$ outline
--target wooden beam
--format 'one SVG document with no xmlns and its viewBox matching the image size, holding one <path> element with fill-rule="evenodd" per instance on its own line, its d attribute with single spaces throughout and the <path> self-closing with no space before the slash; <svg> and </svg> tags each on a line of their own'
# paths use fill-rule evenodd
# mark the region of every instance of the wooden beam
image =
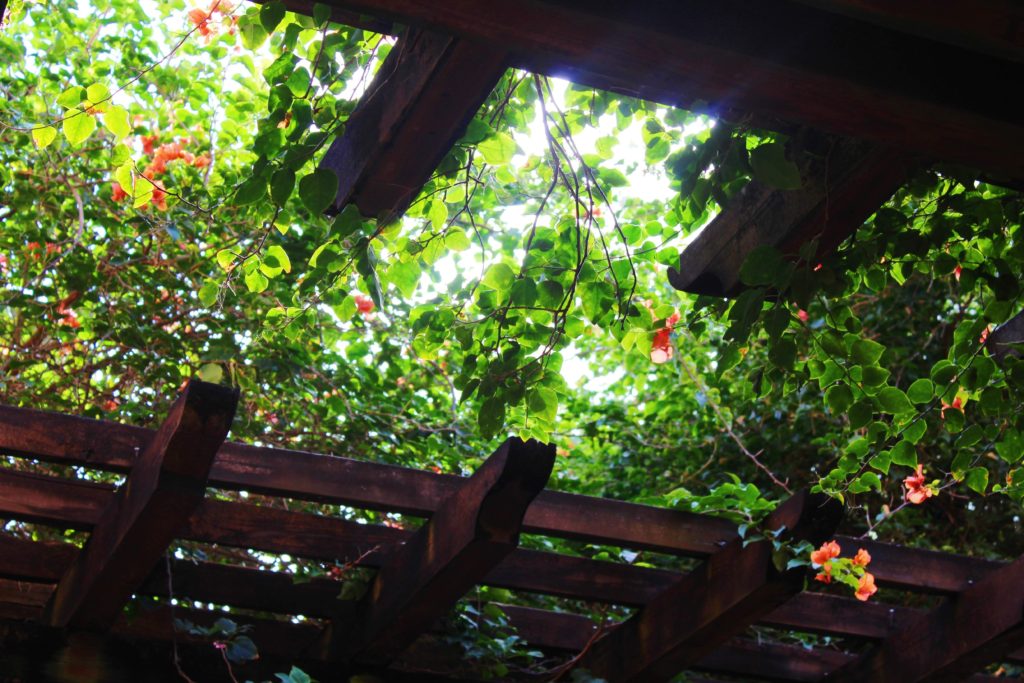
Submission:
<svg viewBox="0 0 1024 683">
<path fill-rule="evenodd" d="M 816 149 L 802 149 L 796 153 L 800 157 L 803 187 L 793 190 L 776 190 L 753 179 L 685 248 L 679 257 L 679 269 L 669 268 L 668 278 L 673 287 L 682 291 L 713 296 L 732 296 L 742 289 L 740 270 L 750 253 L 757 247 L 774 247 L 795 258 L 805 242 L 817 240 L 816 252 L 808 258 L 816 262 L 833 251 L 859 228 L 868 217 L 902 185 L 910 165 L 905 154 L 849 138 L 816 140 Z"/>
<path fill-rule="evenodd" d="M 1024 345 L 1024 312 L 1020 312 L 1012 318 L 995 328 L 988 336 L 985 341 L 985 345 L 990 353 L 998 360 L 1002 362 L 1007 356 L 1018 357 L 1022 354 L 1014 345 Z"/>
<path fill-rule="evenodd" d="M 833 12 L 838 12 L 860 20 L 1014 61 L 1024 61 L 1024 6 L 1012 0 L 980 0 L 967 4 L 954 0 L 902 0 L 898 2 L 883 0 L 800 0 L 811 6 Z"/>
<path fill-rule="evenodd" d="M 514 438 L 506 441 L 464 484 L 459 491 L 446 500 L 427 524 L 409 538 L 382 566 L 361 606 L 362 618 L 339 627 L 335 623 L 330 647 L 345 659 L 382 664 L 390 662 L 454 606 L 459 599 L 516 548 L 526 508 L 547 483 L 554 463 L 555 448 L 532 440 L 527 442 Z"/>
<path fill-rule="evenodd" d="M 714 555 L 700 567 L 672 585 L 621 626 L 600 640 L 581 659 L 579 666 L 612 683 L 667 680 L 700 660 L 703 655 L 730 639 L 801 591 L 807 576 L 804 566 L 781 572 L 774 567 L 770 541 L 761 541 L 745 545 L 739 539 Z M 785 529 L 789 537 L 797 541 L 805 540 L 817 545 L 832 535 L 842 516 L 842 506 L 832 498 L 800 492 L 783 503 L 766 522 L 769 529 Z"/>
<path fill-rule="evenodd" d="M 238 391 L 193 380 L 175 403 L 163 424 L 130 472 L 126 482 L 103 512 L 84 547 L 59 583 L 47 610 L 47 618 L 52 625 L 101 630 L 108 628 L 120 614 L 128 599 L 152 570 L 205 494 L 206 478 L 216 452 L 228 433 L 238 403 Z"/>
<path fill-rule="evenodd" d="M 227 443 L 220 449 L 210 474 L 210 486 L 427 517 L 462 484 L 462 477 L 307 452 Z M 608 545 L 705 557 L 736 537 L 736 525 L 719 518 L 625 502 L 546 490 L 531 504 L 524 521 L 524 531 Z M 127 472 L 138 450 L 144 449 L 153 431 L 116 423 L 0 405 L 0 450 L 32 458 L 117 472 Z"/>
<path fill-rule="evenodd" d="M 991 663 L 998 662 L 1024 644 L 1024 556 L 1016 561 L 993 572 L 980 582 L 930 612 L 921 615 L 902 630 L 886 639 L 880 646 L 835 673 L 830 680 L 842 683 L 868 680 L 880 683 L 952 682 L 961 680 Z"/>
<path fill-rule="evenodd" d="M 629 3 L 558 0 L 438 0 L 427 4 L 411 0 L 336 0 L 333 5 L 482 42 L 509 51 L 516 66 L 623 94 L 727 116 L 753 112 L 875 142 L 930 158 L 958 162 L 981 169 L 1024 177 L 1024 123 L 1003 96 L 1024 80 L 1024 65 L 801 4 L 780 0 L 752 3 L 741 0 L 690 0 L 676 3 L 645 0 Z"/>
<path fill-rule="evenodd" d="M 460 136 L 508 67 L 506 51 L 491 45 L 414 28 L 401 35 L 356 108 L 348 118 L 343 135 L 332 143 L 320 166 L 333 170 L 340 179 L 335 207 L 337 211 L 352 202 L 363 215 L 376 217 L 388 222 L 403 213 Z"/>
</svg>

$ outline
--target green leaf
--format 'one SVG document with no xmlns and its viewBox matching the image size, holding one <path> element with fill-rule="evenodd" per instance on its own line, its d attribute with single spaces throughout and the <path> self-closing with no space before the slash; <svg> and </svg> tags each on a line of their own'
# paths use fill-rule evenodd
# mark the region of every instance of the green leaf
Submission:
<svg viewBox="0 0 1024 683">
<path fill-rule="evenodd" d="M 503 263 L 496 263 L 489 267 L 482 279 L 481 284 L 497 291 L 505 291 L 510 289 L 515 279 L 515 274 L 511 267 Z"/>
<path fill-rule="evenodd" d="M 499 396 L 493 396 L 485 401 L 482 405 L 478 417 L 478 422 L 482 436 L 487 439 L 491 438 L 503 427 L 505 420 L 505 401 Z"/>
<path fill-rule="evenodd" d="M 249 291 L 253 293 L 259 293 L 265 291 L 269 285 L 269 280 L 260 270 L 255 269 L 245 275 L 244 280 Z"/>
<path fill-rule="evenodd" d="M 268 37 L 268 33 L 259 20 L 248 14 L 239 17 L 238 24 L 238 29 L 241 36 L 244 47 L 248 50 L 254 50 L 260 46 Z"/>
<path fill-rule="evenodd" d="M 86 97 L 86 89 L 79 86 L 74 86 L 66 90 L 59 95 L 56 100 L 59 105 L 66 109 L 76 108 Z"/>
<path fill-rule="evenodd" d="M 155 187 L 153 183 L 143 176 L 139 175 L 135 180 L 133 198 L 133 208 L 139 208 L 149 203 L 154 192 Z"/>
<path fill-rule="evenodd" d="M 902 433 L 903 438 L 910 442 L 910 443 L 917 444 L 921 441 L 927 430 L 927 422 L 923 419 L 918 419 L 906 427 Z"/>
<path fill-rule="evenodd" d="M 127 194 L 133 194 L 133 185 L 134 183 L 132 169 L 132 165 L 129 161 L 116 168 L 113 175 L 115 180 Z"/>
<path fill-rule="evenodd" d="M 89 86 L 86 90 L 86 99 L 94 105 L 106 100 L 110 98 L 110 91 L 108 87 L 101 83 L 96 83 Z"/>
<path fill-rule="evenodd" d="M 891 453 L 883 451 L 869 460 L 869 465 L 874 468 L 880 471 L 884 474 L 888 474 L 891 462 Z"/>
<path fill-rule="evenodd" d="M 216 255 L 216 260 L 218 264 L 223 270 L 227 271 L 231 270 L 235 262 L 236 254 L 228 249 L 222 249 Z"/>
<path fill-rule="evenodd" d="M 785 155 L 785 145 L 778 142 L 772 142 L 761 145 L 750 151 L 749 158 L 755 177 L 758 181 L 775 188 L 785 190 L 792 190 L 800 188 L 802 183 L 799 169 L 795 164 L 787 159 Z"/>
<path fill-rule="evenodd" d="M 740 270 L 740 278 L 743 283 L 752 286 L 767 286 L 776 285 L 791 265 L 783 257 L 780 251 L 770 246 L 761 246 L 753 249 L 745 259 Z"/>
<path fill-rule="evenodd" d="M 291 265 L 289 257 L 283 248 L 279 245 L 271 245 L 266 251 L 263 258 L 264 264 L 268 265 L 272 268 L 282 270 L 285 272 L 291 272 Z"/>
<path fill-rule="evenodd" d="M 219 286 L 214 280 L 207 280 L 200 289 L 198 293 L 198 297 L 200 301 L 204 306 L 209 307 L 216 303 L 219 293 Z"/>
<path fill-rule="evenodd" d="M 213 363 L 207 363 L 200 367 L 196 373 L 201 381 L 213 383 L 219 383 L 223 377 L 223 369 L 219 364 Z"/>
<path fill-rule="evenodd" d="M 995 449 L 1000 458 L 1006 462 L 1012 464 L 1018 462 L 1024 455 L 1024 436 L 1016 429 L 1011 428 L 1006 430 L 1001 441 L 995 443 Z"/>
<path fill-rule="evenodd" d="M 302 178 L 299 182 L 299 197 L 305 207 L 314 215 L 319 215 L 325 212 L 333 203 L 338 193 L 339 183 L 337 176 L 333 170 L 321 168 Z"/>
<path fill-rule="evenodd" d="M 901 440 L 890 450 L 890 459 L 893 464 L 910 467 L 916 467 L 917 463 L 917 452 L 913 445 L 908 440 Z"/>
<path fill-rule="evenodd" d="M 878 393 L 877 398 L 884 411 L 893 414 L 897 415 L 914 411 L 914 406 L 903 391 L 894 387 L 886 387 Z"/>
<path fill-rule="evenodd" d="M 444 241 L 445 247 L 454 251 L 462 251 L 471 247 L 471 242 L 465 231 L 454 229 L 448 231 L 445 236 Z"/>
<path fill-rule="evenodd" d="M 853 401 L 853 395 L 850 387 L 844 384 L 836 384 L 828 389 L 825 394 L 825 399 L 832 412 L 837 415 L 843 414 L 851 405 Z"/>
<path fill-rule="evenodd" d="M 119 106 L 111 106 L 103 113 L 103 121 L 105 126 L 115 137 L 119 141 L 131 133 L 132 128 L 129 122 L 128 112 L 123 108 Z"/>
<path fill-rule="evenodd" d="M 388 267 L 387 275 L 388 279 L 397 287 L 404 297 L 411 298 L 415 292 L 422 272 L 416 261 L 404 262 L 397 262 Z"/>
<path fill-rule="evenodd" d="M 267 194 L 267 182 L 261 177 L 257 175 L 249 178 L 242 183 L 238 188 L 235 194 L 235 204 L 242 206 L 255 203 L 264 199 Z"/>
<path fill-rule="evenodd" d="M 885 350 L 885 346 L 869 339 L 858 339 L 853 344 L 851 348 L 851 356 L 855 362 L 864 366 L 872 366 L 876 364 Z"/>
<path fill-rule="evenodd" d="M 77 147 L 81 145 L 96 129 L 96 121 L 94 117 L 83 112 L 77 109 L 72 109 L 67 112 L 62 125 L 63 131 L 68 141 L 72 146 Z"/>
<path fill-rule="evenodd" d="M 964 482 L 969 488 L 984 496 L 988 487 L 989 477 L 989 471 L 984 467 L 978 466 L 967 470 L 964 476 Z"/>
<path fill-rule="evenodd" d="M 881 479 L 877 473 L 868 471 L 862 474 L 857 480 L 860 485 L 866 489 L 874 489 L 880 492 L 881 490 Z"/>
<path fill-rule="evenodd" d="M 275 172 L 271 177 L 270 186 L 270 190 L 271 198 L 275 205 L 280 206 L 284 206 L 294 189 L 296 178 L 295 171 L 285 168 Z"/>
<path fill-rule="evenodd" d="M 914 403 L 921 404 L 929 402 L 934 396 L 934 386 L 930 379 L 921 378 L 912 383 L 907 392 L 908 398 Z"/>
<path fill-rule="evenodd" d="M 498 132 L 493 136 L 483 141 L 477 145 L 477 150 L 488 164 L 497 166 L 506 164 L 510 162 L 514 156 L 517 150 L 517 146 L 512 137 L 507 134 L 502 132 Z"/>
<path fill-rule="evenodd" d="M 41 149 L 45 148 L 53 142 L 57 134 L 57 130 L 51 126 L 45 126 L 43 127 L 33 128 L 32 133 L 33 140 L 38 148 Z"/>
<path fill-rule="evenodd" d="M 848 416 L 851 429 L 857 429 L 862 428 L 871 421 L 874 412 L 872 403 L 866 399 L 862 399 L 853 404 L 849 409 Z"/>
<path fill-rule="evenodd" d="M 259 14 L 260 22 L 263 28 L 268 34 L 272 33 L 284 18 L 286 10 L 284 3 L 279 0 L 272 0 L 263 4 L 260 8 Z"/>
</svg>

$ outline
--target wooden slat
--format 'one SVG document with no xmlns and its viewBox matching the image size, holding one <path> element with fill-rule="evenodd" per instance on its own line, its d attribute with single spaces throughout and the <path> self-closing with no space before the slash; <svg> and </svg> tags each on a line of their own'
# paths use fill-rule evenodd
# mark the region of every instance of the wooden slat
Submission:
<svg viewBox="0 0 1024 683">
<path fill-rule="evenodd" d="M 530 502 L 544 487 L 552 470 L 555 454 L 554 446 L 512 438 L 506 441 L 437 511 L 430 521 L 393 552 L 380 569 L 368 593 L 360 606 L 361 618 L 343 624 L 334 622 L 330 648 L 346 660 L 385 664 L 393 660 L 436 621 L 451 609 L 457 601 L 517 547 L 524 512 Z"/>
<path fill-rule="evenodd" d="M 104 510 L 85 546 L 60 581 L 47 610 L 48 621 L 53 625 L 103 630 L 111 625 L 131 596 L 149 573 L 205 494 L 206 478 L 216 452 L 228 433 L 238 401 L 238 391 L 193 380 L 175 403 L 157 434 L 132 468 L 125 483 Z"/>
<path fill-rule="evenodd" d="M 795 190 L 776 190 L 753 180 L 680 253 L 678 270 L 671 267 L 667 273 L 672 286 L 682 291 L 713 296 L 733 296 L 742 288 L 739 276 L 740 270 L 752 250 L 758 247 L 774 247 L 789 255 L 796 257 L 805 241 L 818 240 L 816 252 L 808 258 L 814 263 L 833 251 L 863 223 L 904 181 L 909 165 L 906 155 L 857 140 L 841 138 L 814 141 L 815 149 L 801 149 L 797 154 L 802 166 L 803 186 Z"/>
<path fill-rule="evenodd" d="M 622 625 L 596 643 L 580 662 L 580 666 L 612 683 L 667 680 L 700 660 L 704 654 L 730 639 L 801 591 L 806 577 L 804 566 L 782 572 L 775 568 L 772 559 L 772 543 L 761 541 L 744 546 L 742 541 L 736 541 L 654 598 L 648 605 Z M 769 529 L 785 528 L 792 539 L 818 544 L 832 535 L 842 516 L 842 506 L 832 498 L 800 492 L 783 503 L 766 522 Z"/>
<path fill-rule="evenodd" d="M 428 517 L 460 485 L 461 477 L 307 452 L 227 443 L 220 449 L 209 477 L 210 486 Z M 523 531 L 609 545 L 706 557 L 736 537 L 735 525 L 723 519 L 619 501 L 544 490 L 527 511 Z M 51 461 L 125 473 L 135 457 L 153 437 L 151 430 L 108 422 L 0 405 L 0 451 Z"/>
<path fill-rule="evenodd" d="M 487 43 L 510 51 L 515 65 L 603 89 L 689 108 L 701 102 L 713 113 L 755 112 L 919 153 L 926 156 L 1024 177 L 1024 124 L 1000 94 L 1013 91 L 1024 78 L 1023 65 L 795 3 L 778 0 L 756 3 L 739 0 L 693 0 L 677 3 L 643 0 L 631 3 L 598 2 L 582 3 L 569 0 L 438 0 L 427 4 L 411 0 L 342 0 L 338 6 Z"/>
<path fill-rule="evenodd" d="M 507 68 L 507 54 L 491 45 L 414 28 L 403 33 L 347 121 L 343 135 L 332 143 L 320 166 L 333 170 L 339 178 L 339 189 L 335 205 L 336 210 L 352 202 L 363 215 L 381 218 L 385 223 L 403 213 L 459 137 Z"/>
<path fill-rule="evenodd" d="M 953 682 L 961 680 L 991 663 L 1001 661 L 1012 651 L 1024 645 L 1024 557 L 993 572 L 983 580 L 929 613 L 922 614 L 899 632 L 889 637 L 876 649 L 834 674 L 831 680 L 846 683 L 869 680 L 881 683 Z"/>
</svg>

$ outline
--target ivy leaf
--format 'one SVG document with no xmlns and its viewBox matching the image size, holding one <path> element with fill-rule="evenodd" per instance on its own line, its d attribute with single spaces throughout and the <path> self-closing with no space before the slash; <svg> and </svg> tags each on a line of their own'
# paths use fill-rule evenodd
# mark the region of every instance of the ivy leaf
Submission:
<svg viewBox="0 0 1024 683">
<path fill-rule="evenodd" d="M 105 126 L 115 137 L 119 141 L 131 133 L 132 128 L 129 122 L 128 112 L 123 108 L 119 106 L 111 106 L 103 113 L 103 121 Z"/>
<path fill-rule="evenodd" d="M 279 0 L 272 0 L 271 2 L 267 2 L 260 7 L 259 16 L 262 27 L 268 34 L 272 33 L 284 18 L 286 10 L 284 3 Z"/>
<path fill-rule="evenodd" d="M 270 186 L 270 190 L 271 198 L 275 205 L 280 206 L 284 206 L 294 189 L 296 178 L 295 171 L 285 168 L 275 172 L 271 177 Z"/>
<path fill-rule="evenodd" d="M 53 142 L 57 134 L 57 130 L 51 126 L 42 126 L 44 127 L 33 128 L 32 133 L 33 140 L 38 148 L 41 149 L 45 148 Z"/>
<path fill-rule="evenodd" d="M 779 142 L 772 142 L 763 144 L 752 150 L 749 155 L 750 164 L 757 180 L 774 188 L 785 190 L 792 190 L 800 188 L 802 184 L 800 172 L 797 166 L 785 157 L 785 145 Z"/>
<path fill-rule="evenodd" d="M 321 168 L 302 178 L 299 182 L 299 197 L 305 207 L 314 215 L 320 215 L 332 205 L 338 192 L 339 182 L 336 173 L 329 169 Z"/>
<path fill-rule="evenodd" d="M 982 495 L 986 494 L 989 478 L 989 471 L 984 467 L 978 466 L 967 470 L 964 476 L 964 482 L 969 488 Z"/>
<path fill-rule="evenodd" d="M 506 164 L 511 161 L 517 150 L 517 145 L 510 135 L 500 132 L 483 141 L 477 146 L 477 150 L 488 164 L 498 166 Z"/>
<path fill-rule="evenodd" d="M 79 147 L 96 129 L 96 122 L 94 117 L 89 115 L 78 109 L 71 109 L 67 113 L 62 125 L 63 131 L 70 144 L 75 147 Z"/>
</svg>

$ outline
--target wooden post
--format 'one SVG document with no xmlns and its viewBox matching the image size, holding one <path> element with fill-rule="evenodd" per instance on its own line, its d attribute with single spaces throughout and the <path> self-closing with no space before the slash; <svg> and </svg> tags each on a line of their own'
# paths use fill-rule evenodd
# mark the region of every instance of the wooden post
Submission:
<svg viewBox="0 0 1024 683">
<path fill-rule="evenodd" d="M 506 52 L 493 46 L 417 29 L 411 29 L 402 34 L 367 91 L 347 121 L 343 135 L 332 144 L 320 165 L 333 170 L 340 180 L 335 210 L 353 202 L 363 215 L 388 221 L 399 216 L 408 206 L 458 139 L 507 68 Z"/>
<path fill-rule="evenodd" d="M 143 582 L 204 496 L 207 476 L 215 454 L 228 433 L 238 403 L 238 391 L 192 380 L 171 409 L 167 418 L 130 472 L 125 483 L 103 513 L 86 544 L 62 578 L 47 608 L 47 620 L 51 625 L 102 630 L 109 628 L 119 615 L 130 596 Z"/>
<path fill-rule="evenodd" d="M 524 514 L 531 501 L 545 486 L 553 466 L 555 451 L 553 446 L 509 438 L 460 489 L 443 503 L 428 523 L 391 554 L 379 571 L 360 607 L 361 618 L 350 624 L 334 624 L 328 635 L 332 655 L 373 664 L 385 664 L 393 659 L 443 615 L 494 567 L 516 548 Z"/>
<path fill-rule="evenodd" d="M 714 555 L 701 566 L 662 592 L 638 613 L 601 640 L 581 659 L 579 666 L 612 683 L 660 681 L 667 680 L 698 661 L 710 651 L 735 636 L 802 590 L 806 575 L 804 566 L 781 572 L 775 568 L 772 557 L 773 547 L 769 541 L 759 541 L 744 547 L 742 541 L 736 541 Z M 769 529 L 786 529 L 789 538 L 818 544 L 832 535 L 842 516 L 842 506 L 832 498 L 800 492 L 784 502 L 766 522 Z"/>
</svg>

